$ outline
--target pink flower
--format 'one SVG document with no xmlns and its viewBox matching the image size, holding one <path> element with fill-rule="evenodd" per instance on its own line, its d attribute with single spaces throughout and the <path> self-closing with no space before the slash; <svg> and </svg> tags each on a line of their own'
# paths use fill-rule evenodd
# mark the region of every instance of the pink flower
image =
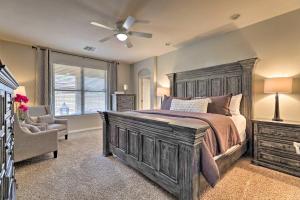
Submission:
<svg viewBox="0 0 300 200">
<path fill-rule="evenodd" d="M 14 97 L 15 102 L 20 102 L 21 104 L 22 100 L 22 95 L 18 94 L 17 93 L 15 99 Z"/>
<path fill-rule="evenodd" d="M 24 103 L 28 103 L 29 100 L 27 96 L 22 96 L 22 98 L 21 98 Z"/>
<path fill-rule="evenodd" d="M 28 97 L 18 94 L 17 93 L 15 99 L 14 97 L 15 102 L 19 102 L 20 103 L 25 102 L 23 103 L 28 103 L 29 100 Z"/>
<path fill-rule="evenodd" d="M 24 112 L 28 111 L 29 108 L 27 108 L 29 107 L 23 104 L 22 104 L 17 108 L 20 110 Z"/>
</svg>

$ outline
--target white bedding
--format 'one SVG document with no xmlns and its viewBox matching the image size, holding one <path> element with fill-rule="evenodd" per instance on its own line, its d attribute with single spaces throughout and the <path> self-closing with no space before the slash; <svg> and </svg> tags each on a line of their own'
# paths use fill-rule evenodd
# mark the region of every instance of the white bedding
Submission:
<svg viewBox="0 0 300 200">
<path fill-rule="evenodd" d="M 245 141 L 246 139 L 246 118 L 242 115 L 232 115 L 230 118 L 232 119 L 237 129 L 240 136 L 241 142 Z M 214 157 L 214 160 L 216 160 L 222 156 L 223 155 L 229 153 L 233 151 L 241 145 L 235 145 L 230 148 L 224 153 Z"/>
<path fill-rule="evenodd" d="M 232 119 L 237 129 L 240 136 L 241 142 L 245 141 L 246 137 L 246 118 L 242 115 L 232 115 L 230 118 Z"/>
</svg>

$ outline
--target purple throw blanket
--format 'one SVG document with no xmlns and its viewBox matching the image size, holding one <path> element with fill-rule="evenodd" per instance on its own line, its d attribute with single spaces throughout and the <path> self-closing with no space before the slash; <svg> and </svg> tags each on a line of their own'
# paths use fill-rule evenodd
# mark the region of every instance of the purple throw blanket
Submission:
<svg viewBox="0 0 300 200">
<path fill-rule="evenodd" d="M 201 154 L 201 171 L 203 175 L 209 184 L 214 187 L 218 181 L 220 177 L 219 170 L 217 165 L 213 157 L 224 153 L 231 147 L 241 143 L 239 134 L 237 129 L 232 120 L 227 116 L 217 114 L 207 113 L 186 112 L 182 112 L 166 110 L 149 110 L 145 111 L 133 111 L 138 113 L 145 114 L 155 115 L 162 118 L 163 117 L 169 118 L 171 117 L 175 119 L 181 120 L 182 119 L 192 121 L 199 124 L 199 123 L 208 124 L 210 127 L 204 137 L 204 142 L 202 143 Z"/>
</svg>

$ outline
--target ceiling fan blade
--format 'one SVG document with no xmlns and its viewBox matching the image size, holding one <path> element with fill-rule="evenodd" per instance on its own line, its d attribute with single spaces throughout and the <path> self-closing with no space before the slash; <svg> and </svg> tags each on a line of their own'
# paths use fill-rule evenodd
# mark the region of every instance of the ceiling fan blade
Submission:
<svg viewBox="0 0 300 200">
<path fill-rule="evenodd" d="M 100 40 L 98 41 L 102 43 L 111 39 L 115 36 L 113 35 L 103 38 Z"/>
<path fill-rule="evenodd" d="M 137 32 L 131 31 L 130 30 L 129 35 L 141 37 L 148 38 L 152 38 L 152 34 L 151 33 Z"/>
<path fill-rule="evenodd" d="M 134 47 L 133 46 L 130 40 L 128 38 L 125 42 L 125 46 L 128 48 Z"/>
<path fill-rule="evenodd" d="M 135 23 L 139 23 L 148 24 L 151 22 L 148 20 L 141 20 L 137 19 L 136 18 Z"/>
<path fill-rule="evenodd" d="M 129 15 L 125 21 L 122 26 L 123 26 L 123 29 L 124 27 L 127 31 L 135 22 L 136 21 L 134 17 L 130 16 Z"/>
<path fill-rule="evenodd" d="M 95 22 L 93 22 L 89 23 L 95 26 L 110 30 L 114 31 L 115 29 L 105 25 Z"/>
</svg>

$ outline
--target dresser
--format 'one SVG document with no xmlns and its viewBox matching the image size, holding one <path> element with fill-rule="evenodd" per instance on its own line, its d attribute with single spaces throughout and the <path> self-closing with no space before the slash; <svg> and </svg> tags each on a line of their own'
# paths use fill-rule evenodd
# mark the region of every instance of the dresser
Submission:
<svg viewBox="0 0 300 200">
<path fill-rule="evenodd" d="M 300 122 L 279 122 L 264 120 L 253 120 L 254 140 L 254 156 L 253 163 L 259 165 L 283 172 L 300 177 Z"/>
<path fill-rule="evenodd" d="M 120 112 L 124 111 L 128 111 L 135 110 L 136 108 L 136 95 L 134 94 L 113 94 L 112 97 L 112 110 L 115 111 L 120 111 Z"/>
<path fill-rule="evenodd" d="M 14 168 L 14 144 L 13 121 L 14 108 L 13 105 L 13 90 L 19 86 L 11 74 L 5 66 L 0 64 L 0 112 L 1 110 L 0 117 L 1 124 L 0 137 L 0 196 L 0 200 L 8 200 L 15 199 L 16 187 L 16 182 Z"/>
</svg>

